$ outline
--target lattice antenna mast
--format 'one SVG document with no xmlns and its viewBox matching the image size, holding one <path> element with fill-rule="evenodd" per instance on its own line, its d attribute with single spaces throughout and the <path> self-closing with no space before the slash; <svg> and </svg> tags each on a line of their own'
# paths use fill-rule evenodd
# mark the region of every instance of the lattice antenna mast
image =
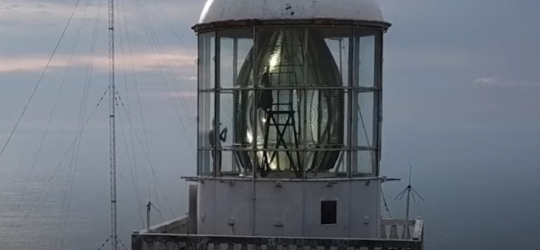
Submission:
<svg viewBox="0 0 540 250">
<path fill-rule="evenodd" d="M 117 220 L 117 202 L 116 169 L 116 138 L 115 115 L 116 100 L 115 77 L 115 44 L 114 37 L 115 33 L 114 28 L 114 0 L 108 0 L 108 22 L 109 44 L 109 118 L 110 140 L 110 175 L 111 209 L 111 242 L 112 250 L 118 250 Z"/>
<path fill-rule="evenodd" d="M 411 182 L 411 170 L 412 166 L 413 165 L 409 164 L 409 176 L 408 185 L 402 192 L 398 194 L 394 200 L 399 199 L 401 200 L 405 195 L 406 194 L 407 195 L 406 202 L 406 221 L 408 221 L 410 217 L 410 198 L 412 197 L 414 202 L 415 200 L 416 202 L 416 196 L 423 201 L 424 201 L 423 197 L 412 187 Z"/>
</svg>

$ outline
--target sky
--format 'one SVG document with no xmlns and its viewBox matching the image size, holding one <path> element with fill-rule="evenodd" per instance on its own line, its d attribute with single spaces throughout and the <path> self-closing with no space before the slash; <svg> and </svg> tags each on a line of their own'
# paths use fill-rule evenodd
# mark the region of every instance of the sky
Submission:
<svg viewBox="0 0 540 250">
<path fill-rule="evenodd" d="M 540 16 L 535 14 L 540 7 L 540 2 L 532 0 L 509 1 L 501 0 L 449 1 L 410 0 L 406 1 L 381 0 L 380 5 L 386 19 L 393 24 L 385 37 L 384 60 L 384 127 L 428 131 L 435 129 L 453 133 L 478 129 L 492 129 L 504 131 L 521 130 L 531 131 L 531 136 L 539 136 L 540 114 L 540 72 L 538 68 L 540 64 L 540 30 L 533 25 L 540 22 Z M 162 129 L 175 130 L 177 140 L 185 131 L 193 132 L 195 127 L 196 36 L 190 27 L 196 23 L 205 1 L 185 0 L 150 0 L 146 1 L 117 1 L 117 8 L 125 14 L 117 15 L 117 81 L 120 95 L 124 102 L 135 102 L 133 69 L 139 89 L 140 104 L 149 133 L 159 134 Z M 68 29 L 18 129 L 22 131 L 43 131 L 43 124 L 47 123 L 56 95 L 60 97 L 50 125 L 50 130 L 74 129 L 77 125 L 80 101 L 84 91 L 89 60 L 93 60 L 93 69 L 88 90 L 87 113 L 96 104 L 107 85 L 107 42 L 105 5 L 102 0 L 95 50 L 92 54 L 92 41 L 99 0 L 81 0 Z M 73 0 L 0 0 L 0 142 L 6 140 L 42 72 L 75 5 Z M 104 129 L 106 116 L 102 115 L 88 122 L 88 128 Z M 65 74 L 65 83 L 59 93 L 60 83 Z M 134 121 L 134 127 L 143 123 Z M 154 36 L 147 36 L 150 29 Z M 17 139 L 18 131 L 13 140 L 23 142 Z M 156 41 L 160 46 L 150 45 Z M 126 79 L 123 71 L 127 67 Z"/>
<path fill-rule="evenodd" d="M 540 30 L 536 25 L 540 23 L 540 0 L 406 0 L 379 0 L 384 17 L 393 24 L 385 36 L 384 59 L 384 105 L 383 166 L 387 167 L 383 172 L 401 175 L 404 170 L 395 166 L 412 161 L 417 163 L 424 176 L 449 173 L 434 166 L 439 162 L 474 165 L 481 160 L 514 164 L 518 158 L 538 166 L 540 142 Z M 204 4 L 203 0 L 158 0 L 136 1 L 119 0 L 116 6 L 125 14 L 117 15 L 117 83 L 121 102 L 117 111 L 124 117 L 123 126 L 129 126 L 125 113 L 133 113 L 133 125 L 143 138 L 143 121 L 155 164 L 164 166 L 159 175 L 171 182 L 177 183 L 179 175 L 194 174 L 194 155 L 196 103 L 196 37 L 190 27 L 196 23 Z M 44 164 L 54 164 L 70 144 L 76 130 L 82 104 L 87 119 L 108 86 L 107 27 L 104 0 L 98 13 L 98 0 L 82 0 L 61 43 L 0 163 L 0 167 L 28 170 L 48 121 L 52 117 L 46 142 Z M 0 0 L 0 146 L 6 141 L 52 53 L 75 4 L 75 0 Z M 96 165 L 108 166 L 107 103 L 106 97 L 86 126 L 88 159 L 95 157 Z M 94 51 L 92 41 L 96 19 L 99 23 Z M 93 60 L 91 80 L 87 74 L 89 60 Z M 57 95 L 58 101 L 53 115 L 51 115 Z M 121 166 L 127 159 L 119 155 Z M 104 168 L 99 172 L 106 176 L 108 169 Z M 157 41 L 160 46 L 150 46 Z M 118 143 L 123 147 L 121 136 Z M 60 84 L 65 76 L 65 85 Z"/>
<path fill-rule="evenodd" d="M 389 135 L 398 130 L 463 134 L 467 132 L 493 130 L 508 134 L 514 131 L 530 131 L 530 137 L 540 138 L 540 97 L 540 48 L 540 31 L 532 25 L 540 22 L 540 16 L 535 14 L 540 7 L 540 2 L 532 0 L 509 1 L 501 0 L 449 1 L 410 0 L 406 1 L 379 0 L 385 18 L 393 24 L 385 37 L 384 58 L 384 127 Z M 148 133 L 173 143 L 176 150 L 193 152 L 191 145 L 179 141 L 195 142 L 196 37 L 191 28 L 198 20 L 205 1 L 187 0 L 151 0 L 147 1 L 117 1 L 116 8 L 122 12 L 116 16 L 117 33 L 116 44 L 117 83 L 120 97 L 126 106 L 131 103 L 139 116 L 134 116 L 133 126 L 141 127 L 143 114 Z M 49 126 L 51 131 L 75 131 L 85 91 L 85 81 L 89 83 L 85 113 L 89 113 L 97 103 L 108 83 L 107 29 L 105 1 L 81 0 L 62 41 L 13 138 L 13 143 L 24 144 L 34 136 L 24 137 L 24 130 L 42 134 L 58 95 L 58 101 Z M 75 5 L 74 0 L 0 0 L 0 142 L 6 140 L 42 72 Z M 99 131 L 107 128 L 106 105 L 101 105 L 97 116 L 89 121 L 85 129 Z M 93 67 L 89 78 L 86 72 L 91 59 Z M 96 19 L 98 24 L 97 36 L 93 36 Z M 192 161 L 192 155 L 179 153 Z M 5 153 L 16 152 L 8 147 Z"/>
<path fill-rule="evenodd" d="M 385 116 L 400 122 L 443 122 L 450 126 L 466 123 L 485 124 L 515 123 L 514 126 L 530 126 L 539 119 L 535 112 L 538 102 L 537 96 L 540 86 L 539 56 L 540 32 L 529 24 L 538 23 L 540 17 L 534 14 L 540 4 L 532 0 L 511 1 L 499 0 L 458 1 L 429 1 L 415 0 L 403 1 L 381 0 L 381 7 L 387 20 L 393 23 L 385 39 Z M 47 61 L 76 1 L 60 0 L 2 0 L 0 18 L 0 73 L 3 87 L 10 89 L 3 103 L 15 101 L 13 107 L 21 106 Z M 194 65 L 196 57 L 196 37 L 190 28 L 197 20 L 204 1 L 186 0 L 152 0 L 141 3 L 160 44 L 161 58 L 174 68 L 174 77 L 184 91 L 192 91 L 196 72 Z M 155 48 L 149 45 L 140 13 L 133 2 L 119 1 L 116 8 L 124 8 L 125 18 L 117 16 L 117 26 L 123 26 L 126 19 L 132 42 L 134 68 L 141 79 L 144 90 L 143 99 L 170 98 L 187 95 L 192 97 L 192 93 L 167 93 L 150 84 L 146 84 L 159 72 Z M 84 70 L 88 63 L 93 22 L 96 15 L 96 0 L 82 0 L 71 24 L 40 87 L 54 85 L 54 81 L 63 74 L 63 68 L 68 62 L 71 49 L 78 26 L 83 28 L 73 56 L 71 69 Z M 107 73 L 106 33 L 104 29 L 106 14 L 102 5 L 97 47 L 94 56 L 94 79 L 103 79 Z M 14 118 L 21 112 L 18 108 L 2 111 L 2 128 L 12 127 Z M 121 56 L 117 54 L 117 64 L 123 64 Z M 82 19 L 88 20 L 81 26 Z"/>
</svg>

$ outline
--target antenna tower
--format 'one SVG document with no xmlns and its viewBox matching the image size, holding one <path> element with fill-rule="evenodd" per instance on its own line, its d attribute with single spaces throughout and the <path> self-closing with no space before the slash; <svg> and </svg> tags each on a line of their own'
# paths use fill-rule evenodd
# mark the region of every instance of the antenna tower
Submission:
<svg viewBox="0 0 540 250">
<path fill-rule="evenodd" d="M 109 119 L 110 141 L 110 175 L 111 209 L 111 230 L 112 250 L 118 250 L 117 221 L 117 197 L 116 190 L 117 192 L 116 181 L 116 141 L 115 112 L 116 100 L 115 77 L 115 55 L 114 34 L 115 36 L 114 27 L 114 0 L 108 0 L 108 22 L 109 44 Z"/>
<path fill-rule="evenodd" d="M 412 166 L 413 165 L 409 164 L 409 174 L 408 185 L 403 191 L 398 194 L 394 200 L 398 200 L 397 199 L 401 200 L 405 195 L 406 194 L 407 195 L 406 200 L 406 221 L 409 221 L 410 215 L 410 198 L 412 197 L 414 202 L 415 200 L 416 202 L 416 196 L 423 201 L 424 201 L 423 197 L 412 187 L 411 182 L 411 172 Z M 407 239 L 410 238 L 410 234 L 409 230 L 405 230 L 406 235 Z"/>
</svg>

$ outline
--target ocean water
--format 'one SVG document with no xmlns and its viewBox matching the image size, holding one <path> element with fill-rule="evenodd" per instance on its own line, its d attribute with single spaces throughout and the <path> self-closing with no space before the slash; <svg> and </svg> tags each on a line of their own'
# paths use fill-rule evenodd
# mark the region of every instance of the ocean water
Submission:
<svg viewBox="0 0 540 250">
<path fill-rule="evenodd" d="M 413 215 L 425 218 L 426 249 L 445 250 L 539 250 L 540 206 L 539 155 L 536 149 L 540 149 L 538 128 L 532 127 L 507 128 L 501 125 L 481 128 L 467 126 L 447 128 L 442 127 L 420 128 L 396 123 L 385 126 L 383 174 L 394 177 L 407 178 L 408 162 L 413 163 L 413 185 L 426 201 L 413 203 Z M 25 197 L 21 200 L 22 191 L 26 182 L 37 144 L 25 143 L 34 139 L 36 135 L 29 132 L 22 135 L 2 159 L 0 173 L 0 249 L 40 249 L 74 249 L 89 250 L 98 249 L 110 234 L 109 189 L 107 147 L 98 145 L 107 145 L 106 129 L 102 128 L 90 131 L 81 144 L 79 162 L 74 179 L 71 198 L 63 199 L 69 172 L 68 164 L 63 165 L 52 175 L 62 152 L 68 147 L 60 135 L 43 149 L 43 155 L 38 162 L 28 184 Z M 131 231 L 142 228 L 141 214 L 147 201 L 149 186 L 152 200 L 160 209 L 160 213 L 153 211 L 152 221 L 157 222 L 184 214 L 187 207 L 187 185 L 179 176 L 194 174 L 193 155 L 177 153 L 182 147 L 171 147 L 180 141 L 155 134 L 158 138 L 153 145 L 153 163 L 163 194 L 159 187 L 155 188 L 142 158 L 138 162 L 138 186 L 133 184 L 128 165 L 119 150 L 118 209 L 120 239 L 129 248 Z M 404 181 L 384 184 L 384 190 L 392 215 L 396 217 L 403 217 L 404 201 L 393 201 L 394 197 L 406 186 Z M 139 188 L 141 203 L 137 201 L 136 186 Z M 71 204 L 67 219 L 65 219 L 67 203 Z"/>
</svg>

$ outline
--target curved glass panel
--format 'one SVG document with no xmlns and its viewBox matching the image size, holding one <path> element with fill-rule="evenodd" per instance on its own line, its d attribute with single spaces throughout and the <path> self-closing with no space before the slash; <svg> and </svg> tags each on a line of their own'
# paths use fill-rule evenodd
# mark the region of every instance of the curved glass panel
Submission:
<svg viewBox="0 0 540 250">
<path fill-rule="evenodd" d="M 241 161 L 257 163 L 262 177 L 271 172 L 290 171 L 294 172 L 296 177 L 301 177 L 304 171 L 325 171 L 333 168 L 339 155 L 339 151 L 301 151 L 305 149 L 343 148 L 344 111 L 343 90 L 330 88 L 343 86 L 341 75 L 333 56 L 321 35 L 311 31 L 306 35 L 306 29 L 263 29 L 257 38 L 256 51 L 251 50 L 238 75 L 237 86 L 244 88 L 262 88 L 255 91 L 241 93 L 236 104 L 237 114 L 235 124 L 238 131 L 235 141 L 242 145 L 248 144 L 259 150 L 253 156 L 243 155 L 253 159 Z M 254 69 L 259 81 L 256 85 L 251 76 Z"/>
<path fill-rule="evenodd" d="M 198 34 L 198 61 L 197 59 L 198 66 L 198 90 L 209 89 L 213 89 L 215 86 L 215 65 L 214 61 L 215 55 L 215 32 L 207 32 L 209 33 Z"/>
<path fill-rule="evenodd" d="M 296 28 L 257 28 L 254 36 L 253 29 L 226 30 L 199 34 L 198 83 L 198 175 L 247 175 L 286 178 L 334 177 L 375 175 L 379 172 L 381 115 L 382 33 L 376 30 L 348 28 L 326 27 Z"/>
</svg>

